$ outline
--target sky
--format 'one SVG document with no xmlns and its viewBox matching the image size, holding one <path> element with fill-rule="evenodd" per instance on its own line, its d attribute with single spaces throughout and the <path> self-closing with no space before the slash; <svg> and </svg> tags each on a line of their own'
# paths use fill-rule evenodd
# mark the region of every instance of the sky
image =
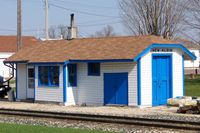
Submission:
<svg viewBox="0 0 200 133">
<path fill-rule="evenodd" d="M 91 36 L 91 35 L 100 30 L 108 24 L 114 27 L 115 32 L 120 35 L 126 35 L 127 33 L 119 14 L 118 0 L 49 0 L 49 26 L 57 26 L 61 24 L 64 25 L 69 26 L 70 20 L 70 14 L 73 13 L 75 14 L 75 22 L 78 28 L 79 35 L 83 37 Z M 45 19 L 44 0 L 22 0 L 22 35 L 32 35 L 38 37 L 44 36 Z M 17 19 L 17 0 L 0 0 L 0 18 L 1 16 L 0 25 L 0 35 L 16 35 Z"/>
</svg>

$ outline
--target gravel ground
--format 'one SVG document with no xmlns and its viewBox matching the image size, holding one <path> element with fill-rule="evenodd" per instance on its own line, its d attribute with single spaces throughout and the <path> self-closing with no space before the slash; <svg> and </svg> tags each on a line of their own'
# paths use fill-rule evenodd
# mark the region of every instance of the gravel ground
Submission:
<svg viewBox="0 0 200 133">
<path fill-rule="evenodd" d="M 189 121 L 200 122 L 200 115 L 182 114 L 178 114 L 176 113 L 177 107 L 169 107 L 163 106 L 147 108 L 140 109 L 135 107 L 116 107 L 102 106 L 98 107 L 88 106 L 84 107 L 76 106 L 65 106 L 53 104 L 44 104 L 34 103 L 16 102 L 12 102 L 0 101 L 0 108 L 19 109 L 35 110 L 46 111 L 61 112 L 74 113 L 93 114 L 107 115 L 118 116 L 134 117 L 147 118 L 151 119 L 152 118 L 157 119 L 176 120 L 185 121 Z"/>
<path fill-rule="evenodd" d="M 198 133 L 194 131 L 178 130 L 162 128 L 149 127 L 141 126 L 128 125 L 120 124 L 101 123 L 93 122 L 82 121 L 68 120 L 49 119 L 42 118 L 21 117 L 15 116 L 0 115 L 0 123 L 13 123 L 17 124 L 36 125 L 52 127 L 57 127 L 61 128 L 65 127 L 82 129 L 97 130 L 107 131 L 111 132 L 115 132 L 134 133 Z"/>
</svg>

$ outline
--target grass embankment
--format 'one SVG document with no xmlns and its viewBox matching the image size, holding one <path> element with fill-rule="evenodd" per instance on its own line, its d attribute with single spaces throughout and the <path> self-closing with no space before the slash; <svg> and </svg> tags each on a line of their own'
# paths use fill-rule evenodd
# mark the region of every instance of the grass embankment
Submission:
<svg viewBox="0 0 200 133">
<path fill-rule="evenodd" d="M 0 133 L 107 133 L 102 131 L 86 130 L 81 129 L 65 128 L 57 128 L 42 126 L 25 125 L 11 124 L 4 123 L 0 123 Z"/>
<path fill-rule="evenodd" d="M 185 76 L 185 95 L 188 96 L 199 96 L 200 98 L 200 75 L 196 75 L 194 79 L 191 79 L 190 76 Z"/>
</svg>

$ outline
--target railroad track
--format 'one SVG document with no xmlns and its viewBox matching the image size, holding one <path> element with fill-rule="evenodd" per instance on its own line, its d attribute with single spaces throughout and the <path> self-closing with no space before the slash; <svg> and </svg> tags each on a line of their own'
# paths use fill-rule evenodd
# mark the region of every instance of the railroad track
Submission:
<svg viewBox="0 0 200 133">
<path fill-rule="evenodd" d="M 138 125 L 143 126 L 158 127 L 176 129 L 189 130 L 200 131 L 200 122 L 190 122 L 184 121 L 156 119 L 141 118 L 135 117 L 113 116 L 98 115 L 90 114 L 70 113 L 52 112 L 46 111 L 26 110 L 16 109 L 8 109 L 0 108 L 0 114 L 7 115 L 19 116 L 34 117 L 46 118 L 63 119 L 77 120 L 86 121 L 101 122 L 108 123 L 121 124 Z"/>
</svg>

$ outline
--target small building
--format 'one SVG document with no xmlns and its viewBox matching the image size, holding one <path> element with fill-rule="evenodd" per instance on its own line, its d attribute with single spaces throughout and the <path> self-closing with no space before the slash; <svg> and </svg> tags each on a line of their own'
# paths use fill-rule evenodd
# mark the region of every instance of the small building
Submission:
<svg viewBox="0 0 200 133">
<path fill-rule="evenodd" d="M 184 44 L 183 44 L 188 50 L 194 54 L 197 58 L 196 60 L 185 60 L 184 63 L 185 70 L 185 74 L 200 74 L 200 46 L 196 44 L 189 42 Z"/>
<path fill-rule="evenodd" d="M 166 40 L 155 36 L 148 35 L 144 36 L 117 37 L 99 38 L 84 38 L 67 40 L 47 41 L 29 48 L 21 50 L 4 62 L 16 64 L 17 76 L 16 97 L 18 101 L 31 98 L 36 101 L 55 102 L 62 103 L 65 105 L 93 105 L 97 106 L 108 105 L 121 105 L 146 107 L 166 104 L 168 98 L 180 96 L 184 96 L 184 59 L 195 60 L 196 56 L 192 54 L 189 50 L 182 45 L 170 40 Z"/>
<path fill-rule="evenodd" d="M 192 74 L 200 74 L 200 45 L 191 41 L 185 39 L 177 38 L 176 37 L 176 41 L 180 43 L 184 46 L 192 53 L 197 57 L 196 60 L 185 60 L 184 63 L 185 75 Z"/>
<path fill-rule="evenodd" d="M 17 47 L 16 42 L 17 44 L 16 37 L 17 36 L 0 36 L 0 76 L 1 76 L 5 78 L 9 78 L 11 75 L 11 68 L 8 67 L 3 64 L 3 61 L 12 55 L 17 51 Z M 24 36 L 22 37 L 23 45 L 24 47 L 28 47 L 35 44 L 35 42 L 37 42 L 36 38 L 35 38 L 31 36 Z"/>
</svg>

